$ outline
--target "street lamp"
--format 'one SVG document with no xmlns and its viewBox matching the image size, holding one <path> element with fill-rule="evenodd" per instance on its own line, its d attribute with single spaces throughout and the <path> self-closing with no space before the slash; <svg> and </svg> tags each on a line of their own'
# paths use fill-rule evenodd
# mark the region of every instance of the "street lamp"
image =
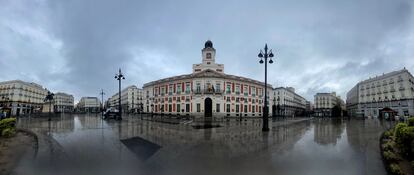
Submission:
<svg viewBox="0 0 414 175">
<path fill-rule="evenodd" d="M 120 67 L 119 69 L 119 73 L 115 75 L 115 80 L 116 78 L 119 82 L 119 118 L 117 119 L 122 120 L 122 114 L 121 99 L 121 80 L 124 80 L 125 78 L 121 71 Z"/>
<path fill-rule="evenodd" d="M 101 96 L 101 108 L 102 118 L 104 114 L 104 105 L 103 102 L 104 104 L 103 97 L 105 94 L 102 88 L 100 93 L 99 93 Z"/>
<path fill-rule="evenodd" d="M 28 108 L 29 118 L 31 114 L 31 110 L 32 104 L 31 106 L 31 101 L 32 100 L 28 99 L 28 105 L 30 106 L 25 106 L 29 108 L 29 110 Z"/>
<path fill-rule="evenodd" d="M 265 77 L 264 94 L 265 92 L 264 98 L 263 117 L 263 122 L 262 131 L 269 131 L 268 120 L 268 116 L 269 110 L 268 112 L 267 95 L 267 67 L 268 57 L 270 60 L 269 59 L 269 64 L 273 63 L 272 57 L 274 57 L 274 56 L 271 49 L 268 53 L 268 47 L 265 43 L 264 54 L 261 49 L 260 52 L 258 55 L 258 56 L 260 59 L 259 63 L 262 64 L 264 63 L 265 65 Z M 264 62 L 263 60 L 264 57 Z"/>
<path fill-rule="evenodd" d="M 54 94 L 49 91 L 48 91 L 46 96 L 44 100 L 45 102 L 48 101 L 49 101 L 49 116 L 48 121 L 51 121 L 51 105 L 53 100 Z"/>
</svg>

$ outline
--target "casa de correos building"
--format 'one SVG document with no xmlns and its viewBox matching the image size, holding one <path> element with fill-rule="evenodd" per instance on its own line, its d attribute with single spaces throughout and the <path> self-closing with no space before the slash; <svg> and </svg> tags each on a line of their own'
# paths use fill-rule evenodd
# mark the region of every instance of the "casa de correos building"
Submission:
<svg viewBox="0 0 414 175">
<path fill-rule="evenodd" d="M 144 112 L 160 114 L 189 115 L 198 117 L 222 116 L 261 116 L 262 114 L 264 91 L 264 83 L 259 81 L 248 78 L 225 73 L 224 65 L 216 63 L 216 51 L 211 41 L 207 41 L 201 51 L 202 58 L 200 64 L 194 64 L 192 73 L 161 79 L 144 84 L 143 89 L 143 104 Z M 272 101 L 269 99 L 273 99 L 272 87 L 269 84 L 267 87 L 269 107 L 271 109 Z M 269 111 L 269 116 L 272 116 L 272 110 Z"/>
<path fill-rule="evenodd" d="M 144 84 L 143 88 L 144 102 L 144 112 L 185 115 L 200 116 L 215 116 L 261 116 L 263 103 L 263 91 L 264 83 L 259 81 L 244 77 L 226 74 L 224 72 L 224 64 L 216 64 L 216 51 L 211 41 L 207 41 L 202 51 L 202 62 L 199 64 L 193 64 L 193 73 L 166 78 L 154 81 Z M 268 91 L 271 95 L 272 88 L 269 84 Z"/>
</svg>

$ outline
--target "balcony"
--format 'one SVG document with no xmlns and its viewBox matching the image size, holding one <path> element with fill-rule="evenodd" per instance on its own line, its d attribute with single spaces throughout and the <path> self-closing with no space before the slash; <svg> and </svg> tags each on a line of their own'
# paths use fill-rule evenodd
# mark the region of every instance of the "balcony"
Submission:
<svg viewBox="0 0 414 175">
<path fill-rule="evenodd" d="M 195 91 L 194 90 L 194 94 L 222 94 L 223 92 L 223 91 L 211 89 L 210 87 L 210 89 L 206 88 L 207 89 L 199 89 Z"/>
<path fill-rule="evenodd" d="M 391 89 L 390 92 L 395 92 L 395 89 Z"/>
<path fill-rule="evenodd" d="M 406 89 L 404 87 L 400 87 L 399 89 L 400 91 L 404 91 Z"/>
<path fill-rule="evenodd" d="M 397 82 L 402 82 L 404 80 L 401 78 L 397 80 L 399 81 Z"/>
</svg>

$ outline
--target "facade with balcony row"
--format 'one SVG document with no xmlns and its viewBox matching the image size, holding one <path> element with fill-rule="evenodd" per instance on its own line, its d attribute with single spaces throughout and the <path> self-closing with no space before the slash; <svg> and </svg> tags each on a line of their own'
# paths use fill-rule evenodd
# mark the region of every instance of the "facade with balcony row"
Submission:
<svg viewBox="0 0 414 175">
<path fill-rule="evenodd" d="M 315 107 L 314 108 L 315 116 L 320 117 L 331 117 L 333 111 L 332 111 L 335 106 L 339 107 L 341 110 L 345 110 L 346 108 L 344 101 L 340 98 L 342 97 L 336 95 L 336 92 L 332 92 L 330 93 L 317 93 L 314 97 L 314 103 Z"/>
<path fill-rule="evenodd" d="M 76 105 L 76 112 L 85 113 L 97 113 L 101 112 L 102 105 L 100 101 L 97 97 L 81 97 L 81 98 L 77 104 Z"/>
<path fill-rule="evenodd" d="M 28 115 L 34 113 L 41 113 L 45 105 L 45 98 L 48 92 L 48 90 L 37 83 L 21 81 L 22 80 L 12 80 L 8 81 L 0 82 L 0 109 L 8 113 L 13 116 Z M 52 102 L 52 106 L 53 112 L 73 112 L 74 100 L 72 95 L 64 93 L 60 92 L 56 93 Z M 49 107 L 48 105 L 45 106 Z"/>
<path fill-rule="evenodd" d="M 300 116 L 305 115 L 305 114 L 307 102 L 305 98 L 296 93 L 295 94 L 295 89 L 292 87 L 278 87 L 273 89 L 273 98 L 272 113 L 277 116 Z"/>
<path fill-rule="evenodd" d="M 122 110 L 123 112 L 132 113 L 139 113 L 143 112 L 143 101 L 142 103 L 143 98 L 142 89 L 141 89 L 134 85 L 131 85 L 121 90 L 121 104 Z M 118 108 L 119 104 L 119 93 L 116 93 L 108 99 L 108 106 L 106 107 Z"/>
<path fill-rule="evenodd" d="M 414 76 L 405 68 L 401 70 L 395 71 L 371 78 L 367 79 L 356 84 L 347 94 L 347 104 L 348 113 L 353 116 L 372 116 L 377 117 L 381 115 L 384 110 L 393 111 L 397 115 L 403 116 L 414 115 Z"/>
</svg>

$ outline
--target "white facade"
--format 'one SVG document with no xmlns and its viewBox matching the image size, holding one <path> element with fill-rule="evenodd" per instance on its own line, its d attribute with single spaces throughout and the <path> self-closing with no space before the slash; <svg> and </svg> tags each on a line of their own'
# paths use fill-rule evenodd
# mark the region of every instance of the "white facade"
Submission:
<svg viewBox="0 0 414 175">
<path fill-rule="evenodd" d="M 336 95 L 336 92 L 331 92 L 333 93 L 317 93 L 314 97 L 314 101 L 315 109 L 314 107 L 315 115 L 318 116 L 331 116 L 332 108 L 337 105 L 343 110 L 345 109 L 344 102 L 341 98 L 341 97 Z"/>
<path fill-rule="evenodd" d="M 95 113 L 100 112 L 101 104 L 98 98 L 96 97 L 82 97 L 77 105 L 77 110 L 80 112 L 87 112 Z"/>
<path fill-rule="evenodd" d="M 347 93 L 347 107 L 350 111 L 350 114 L 354 116 L 358 115 L 371 116 L 380 116 L 380 110 L 385 108 L 389 108 L 396 111 L 400 116 L 407 115 L 414 115 L 414 102 L 413 104 L 414 96 L 414 78 L 410 72 L 404 68 L 404 69 L 388 73 L 365 80 L 358 83 Z"/>
<path fill-rule="evenodd" d="M 74 99 L 73 95 L 71 95 L 66 93 L 60 92 L 58 92 L 54 94 L 54 111 L 57 112 L 61 112 L 68 113 L 73 112 L 74 106 Z"/>
<path fill-rule="evenodd" d="M 144 98 L 144 112 L 150 113 L 183 115 L 202 116 L 261 116 L 262 112 L 264 92 L 263 94 L 264 83 L 258 81 L 243 77 L 225 74 L 223 65 L 215 63 L 215 50 L 212 45 L 211 41 L 206 41 L 205 47 L 202 51 L 202 64 L 193 64 L 193 73 L 163 79 L 147 83 L 143 86 Z M 267 90 L 269 95 L 268 99 L 272 99 L 272 89 L 269 85 Z M 271 116 L 272 111 L 269 110 Z"/>
<path fill-rule="evenodd" d="M 16 116 L 40 112 L 46 96 L 48 91 L 40 85 L 32 82 L 26 82 L 19 80 L 14 80 L 10 81 L 0 82 L 0 107 L 5 108 L 11 108 L 11 115 Z"/>
<path fill-rule="evenodd" d="M 142 112 L 143 108 L 143 98 L 142 89 L 138 88 L 134 85 L 131 85 L 121 90 L 121 104 L 123 112 L 128 112 L 137 113 Z M 119 93 L 115 93 L 110 99 L 109 97 L 109 107 L 113 107 L 118 108 L 119 104 Z"/>
<path fill-rule="evenodd" d="M 306 99 L 299 95 L 295 93 L 295 89 L 292 87 L 279 87 L 273 89 L 273 102 L 274 106 L 272 109 L 274 114 L 278 116 L 284 116 L 303 115 L 306 109 Z"/>
</svg>

